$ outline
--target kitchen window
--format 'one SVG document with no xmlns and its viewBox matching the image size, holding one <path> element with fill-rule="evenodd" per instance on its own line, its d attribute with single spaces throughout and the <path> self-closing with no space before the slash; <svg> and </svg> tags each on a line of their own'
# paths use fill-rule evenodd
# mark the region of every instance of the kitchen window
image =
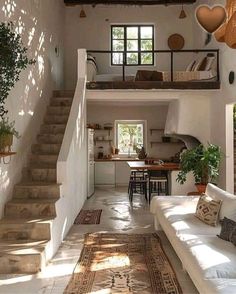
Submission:
<svg viewBox="0 0 236 294">
<path fill-rule="evenodd" d="M 127 121 L 117 121 L 115 122 L 116 130 L 116 143 L 117 147 L 119 150 L 119 154 L 124 155 L 136 155 L 136 148 L 140 148 L 144 146 L 145 144 L 145 121 L 136 121 L 131 120 Z"/>
<path fill-rule="evenodd" d="M 129 66 L 136 65 L 154 65 L 154 25 L 111 25 L 111 50 L 116 52 L 111 53 L 111 65 L 122 65 L 124 64 Z"/>
</svg>

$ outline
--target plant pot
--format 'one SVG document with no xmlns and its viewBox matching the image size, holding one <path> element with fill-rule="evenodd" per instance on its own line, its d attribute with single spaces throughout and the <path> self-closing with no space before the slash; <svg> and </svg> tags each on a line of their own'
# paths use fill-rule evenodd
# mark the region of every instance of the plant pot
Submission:
<svg viewBox="0 0 236 294">
<path fill-rule="evenodd" d="M 205 184 L 195 184 L 195 185 L 197 189 L 200 194 L 204 194 L 206 190 L 206 186 L 208 185 Z"/>
<path fill-rule="evenodd" d="M 5 135 L 0 135 L 0 152 L 9 152 L 11 151 L 11 147 L 13 143 L 13 135 L 11 134 L 3 134 Z"/>
</svg>

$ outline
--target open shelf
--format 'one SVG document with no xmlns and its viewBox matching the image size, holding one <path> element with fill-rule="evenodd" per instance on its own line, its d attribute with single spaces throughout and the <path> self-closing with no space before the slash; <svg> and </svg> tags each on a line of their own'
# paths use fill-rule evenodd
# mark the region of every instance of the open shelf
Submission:
<svg viewBox="0 0 236 294">
<path fill-rule="evenodd" d="M 163 144 L 178 145 L 182 145 L 185 143 L 181 142 L 168 142 L 156 141 L 152 141 L 151 143 L 150 141 L 151 147 L 151 149 L 153 145 L 158 144 Z"/>
<path fill-rule="evenodd" d="M 108 139 L 110 140 L 99 140 L 95 139 L 94 141 L 96 146 L 97 141 L 98 142 L 102 142 L 100 143 L 104 142 L 102 143 L 106 142 L 104 143 L 108 142 L 110 145 L 113 140 Z"/>
<path fill-rule="evenodd" d="M 112 129 L 100 128 L 98 129 L 94 129 L 95 132 L 98 131 L 108 132 L 109 137 L 111 133 L 111 131 L 114 129 L 110 128 Z"/>
<path fill-rule="evenodd" d="M 2 158 L 14 155 L 17 153 L 15 152 L 0 152 L 0 158 Z"/>
<path fill-rule="evenodd" d="M 153 132 L 164 132 L 164 129 L 158 128 L 151 128 L 150 131 L 151 136 Z"/>
</svg>

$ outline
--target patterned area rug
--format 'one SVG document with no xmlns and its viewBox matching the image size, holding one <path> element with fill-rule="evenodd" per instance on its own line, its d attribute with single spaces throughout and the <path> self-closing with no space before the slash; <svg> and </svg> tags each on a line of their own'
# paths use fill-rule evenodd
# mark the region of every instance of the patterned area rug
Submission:
<svg viewBox="0 0 236 294">
<path fill-rule="evenodd" d="M 80 258 L 68 285 L 63 294 L 107 293 L 115 293 L 164 294 L 180 294 L 182 291 L 178 282 L 174 271 L 169 261 L 162 248 L 161 242 L 157 234 L 112 234 L 108 233 L 104 234 L 86 234 L 84 245 Z"/>
<path fill-rule="evenodd" d="M 81 210 L 77 217 L 76 218 L 74 222 L 74 224 L 87 224 L 85 225 L 92 224 L 100 224 L 100 221 L 102 210 Z"/>
</svg>

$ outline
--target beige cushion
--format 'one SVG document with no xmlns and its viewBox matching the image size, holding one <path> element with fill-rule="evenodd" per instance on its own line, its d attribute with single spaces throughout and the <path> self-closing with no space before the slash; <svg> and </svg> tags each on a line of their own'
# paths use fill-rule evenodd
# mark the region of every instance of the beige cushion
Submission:
<svg viewBox="0 0 236 294">
<path fill-rule="evenodd" d="M 219 214 L 222 202 L 221 200 L 215 200 L 211 198 L 212 197 L 205 195 L 201 195 L 203 196 L 200 196 L 197 206 L 195 216 L 202 221 L 207 224 L 212 226 L 216 226 L 218 223 Z"/>
<path fill-rule="evenodd" d="M 205 194 L 211 197 L 215 200 L 220 200 L 222 201 L 222 205 L 220 211 L 220 219 L 222 219 L 225 217 L 226 217 L 235 221 L 236 221 L 236 196 L 230 193 L 223 190 L 212 184 L 208 184 L 206 190 Z"/>
</svg>

